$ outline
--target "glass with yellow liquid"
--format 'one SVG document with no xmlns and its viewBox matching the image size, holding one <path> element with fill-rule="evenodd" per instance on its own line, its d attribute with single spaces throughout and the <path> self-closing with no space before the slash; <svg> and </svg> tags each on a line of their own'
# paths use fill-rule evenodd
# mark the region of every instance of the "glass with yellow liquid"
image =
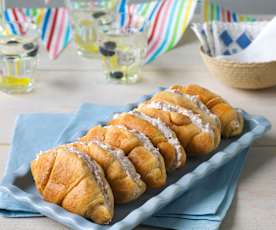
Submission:
<svg viewBox="0 0 276 230">
<path fill-rule="evenodd" d="M 98 47 L 96 43 L 96 35 L 95 24 L 96 20 L 102 16 L 107 14 L 115 10 L 115 8 L 119 2 L 119 0 L 67 0 L 66 3 L 68 9 L 70 13 L 70 18 L 73 29 L 73 36 L 77 49 L 78 54 L 84 57 L 93 58 L 97 55 L 98 51 Z"/>
<path fill-rule="evenodd" d="M 97 23 L 97 27 L 99 50 L 103 63 L 104 72 L 108 80 L 117 83 L 121 83 L 125 84 L 138 82 L 141 78 L 141 71 L 145 60 L 147 49 L 147 43 L 149 23 L 144 17 L 132 14 L 114 14 L 112 15 L 108 15 L 100 18 Z"/>
<path fill-rule="evenodd" d="M 29 92 L 33 89 L 34 79 L 35 73 L 37 68 L 39 45 L 38 46 L 39 32 L 37 26 L 31 23 L 27 22 L 6 22 L 0 25 L 0 91 L 8 93 L 24 93 Z"/>
</svg>

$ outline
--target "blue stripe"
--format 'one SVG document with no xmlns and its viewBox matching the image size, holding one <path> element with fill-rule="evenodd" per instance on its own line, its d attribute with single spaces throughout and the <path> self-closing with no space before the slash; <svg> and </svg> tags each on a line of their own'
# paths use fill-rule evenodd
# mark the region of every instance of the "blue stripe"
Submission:
<svg viewBox="0 0 276 230">
<path fill-rule="evenodd" d="M 138 8 L 137 6 L 136 13 L 138 13 L 140 16 L 141 12 L 140 12 L 143 8 L 144 10 L 145 3 L 141 3 L 139 6 Z"/>
<path fill-rule="evenodd" d="M 70 35 L 71 29 L 70 25 L 68 25 L 66 33 L 64 42 L 64 46 L 66 46 L 68 43 L 70 39 Z"/>
<path fill-rule="evenodd" d="M 119 8 L 119 12 L 125 12 L 125 7 L 127 3 L 126 4 L 126 0 L 121 0 L 120 7 Z"/>
<path fill-rule="evenodd" d="M 148 19 L 148 20 L 152 20 L 152 18 L 156 12 L 161 2 L 160 0 L 156 3 L 156 4 L 151 13 Z"/>
<path fill-rule="evenodd" d="M 44 40 L 46 35 L 47 27 L 49 21 L 50 13 L 51 15 L 51 10 L 52 9 L 48 8 L 43 21 L 42 31 L 42 35 L 41 36 L 42 40 Z"/>
<path fill-rule="evenodd" d="M 120 17 L 121 17 L 120 20 L 120 26 L 123 27 L 125 22 L 125 14 L 121 14 Z"/>
<path fill-rule="evenodd" d="M 26 11 L 26 15 L 29 16 L 30 16 L 30 8 L 27 8 Z"/>
<path fill-rule="evenodd" d="M 172 12 L 170 13 L 170 17 L 169 22 L 168 22 L 166 31 L 166 36 L 161 45 L 155 53 L 148 61 L 147 63 L 148 63 L 154 60 L 160 53 L 164 48 L 167 43 L 170 36 L 168 36 L 172 33 L 171 26 L 168 26 L 168 25 L 172 25 L 172 24 L 174 17 L 175 14 L 174 14 L 176 10 L 176 6 L 178 5 L 178 1 L 174 1 L 174 4 L 172 10 L 171 8 Z"/>
<path fill-rule="evenodd" d="M 4 15 L 5 13 L 5 18 L 6 22 L 11 22 L 9 23 L 8 24 L 12 33 L 16 35 L 17 34 L 18 34 L 16 30 L 16 29 L 11 21 L 10 17 L 8 13 L 8 10 L 5 10 Z"/>
<path fill-rule="evenodd" d="M 232 15 L 233 21 L 236 22 L 237 22 L 237 17 L 235 12 L 233 12 Z"/>
<path fill-rule="evenodd" d="M 217 10 L 216 14 L 217 18 L 215 19 L 218 21 L 220 21 L 221 14 L 220 13 L 220 7 L 218 4 L 216 7 L 216 12 Z"/>
</svg>

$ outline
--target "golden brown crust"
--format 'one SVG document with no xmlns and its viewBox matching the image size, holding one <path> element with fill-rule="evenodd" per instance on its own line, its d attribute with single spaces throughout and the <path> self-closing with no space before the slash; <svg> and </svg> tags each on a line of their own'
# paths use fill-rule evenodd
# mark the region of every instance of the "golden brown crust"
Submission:
<svg viewBox="0 0 276 230">
<path fill-rule="evenodd" d="M 195 113 L 200 115 L 203 120 L 211 124 L 213 128 L 220 129 L 220 124 L 218 123 L 216 123 L 216 121 L 203 111 L 194 103 L 190 100 L 188 100 L 181 96 L 175 93 L 168 91 L 161 91 L 153 96 L 151 100 L 152 101 L 156 101 L 165 102 L 180 106 L 184 108 L 188 109 L 194 112 Z"/>
<path fill-rule="evenodd" d="M 183 87 L 178 85 L 171 87 L 178 90 L 181 92 L 186 93 L 192 95 L 197 95 L 200 99 L 210 110 L 212 112 L 218 116 L 221 122 L 222 128 L 222 135 L 227 138 L 239 135 L 243 131 L 244 121 L 242 115 L 237 111 L 227 102 L 221 97 L 218 95 L 212 92 L 207 89 L 197 85 L 191 85 L 193 84 Z"/>
<path fill-rule="evenodd" d="M 88 172 L 88 168 L 85 166 L 85 162 L 81 161 L 75 154 L 68 153 L 58 148 L 56 158 L 50 176 L 42 194 L 45 200 L 55 203 L 60 204 L 67 193 L 80 182 L 82 178 L 86 176 Z"/>
<path fill-rule="evenodd" d="M 215 143 L 214 135 L 211 133 L 202 132 L 201 130 L 192 123 L 188 117 L 174 112 L 168 112 L 161 110 L 147 107 L 147 103 L 139 107 L 138 110 L 143 112 L 152 117 L 158 118 L 167 124 L 176 134 L 178 138 L 182 145 L 189 155 L 202 155 L 207 154 L 214 150 L 217 146 L 217 143 Z"/>
<path fill-rule="evenodd" d="M 96 139 L 100 141 L 104 141 L 104 142 L 113 146 L 121 149 L 126 153 L 128 154 L 131 150 L 140 145 L 140 143 L 138 139 L 131 133 L 126 130 L 120 129 L 115 127 L 113 128 L 104 128 L 100 126 L 96 126 L 96 127 L 91 128 L 86 135 L 80 138 L 80 141 L 91 141 L 92 139 Z"/>
<path fill-rule="evenodd" d="M 146 187 L 143 181 L 139 178 L 140 176 L 136 171 L 134 166 L 129 162 L 129 166 L 133 166 L 128 168 L 133 171 L 133 176 L 127 172 L 123 165 L 121 160 L 117 159 L 113 156 L 109 152 L 105 150 L 96 143 L 92 142 L 76 142 L 69 145 L 72 146 L 89 155 L 89 157 L 97 162 L 104 170 L 106 178 L 110 185 L 112 189 L 116 203 L 126 203 L 136 199 L 145 192 Z M 125 159 L 125 161 L 128 161 L 127 157 L 123 156 Z"/>
<path fill-rule="evenodd" d="M 114 201 L 111 189 L 105 179 L 102 171 L 99 167 L 99 172 L 101 175 L 102 183 L 105 184 L 105 192 L 108 193 L 104 196 L 102 191 L 97 183 L 95 178 L 90 169 L 87 162 L 74 153 L 69 151 L 69 153 L 63 146 L 53 150 L 43 153 L 34 160 L 31 165 L 32 173 L 39 191 L 45 200 L 60 205 L 67 210 L 91 219 L 97 223 L 102 224 L 110 222 L 113 216 L 113 205 Z M 39 179 L 40 177 L 45 178 L 45 174 L 48 174 L 46 183 L 43 179 Z M 105 197 L 108 197 L 108 205 L 106 202 Z M 47 173 L 43 173 L 44 166 Z"/>
<path fill-rule="evenodd" d="M 147 121 L 136 116 L 132 114 L 126 113 L 124 113 L 115 119 L 114 119 L 109 122 L 110 125 L 123 125 L 130 129 L 138 130 L 140 132 L 144 133 L 151 141 L 155 147 L 159 148 L 160 152 L 162 155 L 164 159 L 167 171 L 168 170 L 173 170 L 174 168 L 175 163 L 177 159 L 177 154 L 176 150 L 167 140 L 160 130 Z M 180 167 L 184 165 L 186 160 L 186 154 L 183 148 L 182 154 L 183 158 L 182 156 Z"/>
<path fill-rule="evenodd" d="M 154 153 L 145 148 L 143 144 L 136 135 L 125 128 L 116 126 L 112 126 L 102 127 L 98 126 L 89 130 L 89 132 L 83 137 L 80 140 L 90 141 L 96 139 L 104 142 L 114 147 L 122 149 L 131 161 L 135 167 L 138 173 L 141 175 L 142 179 L 149 187 L 158 188 L 162 187 L 166 182 L 166 171 L 164 161 L 162 155 L 156 156 L 155 157 Z"/>
<path fill-rule="evenodd" d="M 38 157 L 39 157 L 39 161 L 37 160 L 32 161 L 31 164 L 31 170 L 35 183 L 37 189 L 41 194 L 44 189 L 47 183 L 55 161 L 56 157 L 56 149 L 53 149 L 46 152 L 41 152 Z"/>
<path fill-rule="evenodd" d="M 203 132 L 198 127 L 191 123 L 191 119 L 187 116 L 174 112 L 166 112 L 161 110 L 145 108 L 147 106 L 143 106 L 143 110 L 147 113 L 154 117 L 158 117 L 169 125 L 171 129 L 173 129 L 179 138 L 183 146 L 188 152 L 189 154 L 198 155 L 202 155 L 207 154 L 214 150 L 220 144 L 221 136 L 221 131 L 220 122 L 218 118 L 214 115 L 207 112 L 199 106 L 195 99 L 190 99 L 180 94 L 168 90 L 166 91 L 162 91 L 154 95 L 150 101 L 150 103 L 158 102 L 175 106 L 181 107 L 192 112 L 200 118 L 204 124 L 209 124 L 212 132 Z M 197 140 L 201 140 L 201 142 L 195 141 Z M 173 86 L 172 89 L 176 89 Z M 193 139 L 195 135 L 196 139 Z"/>
</svg>

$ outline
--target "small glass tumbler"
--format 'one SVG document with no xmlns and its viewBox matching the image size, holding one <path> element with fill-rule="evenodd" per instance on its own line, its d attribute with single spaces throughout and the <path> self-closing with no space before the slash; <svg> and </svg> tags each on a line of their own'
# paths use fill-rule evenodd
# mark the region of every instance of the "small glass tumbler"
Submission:
<svg viewBox="0 0 276 230">
<path fill-rule="evenodd" d="M 69 10 L 70 14 L 70 18 L 73 29 L 73 35 L 74 39 L 77 49 L 78 54 L 84 57 L 89 58 L 93 58 L 97 56 L 98 51 L 98 47 L 96 43 L 96 38 L 95 21 L 102 16 L 110 12 L 114 11 L 115 7 L 119 2 L 119 0 L 66 0 L 66 5 Z"/>
<path fill-rule="evenodd" d="M 144 63 L 147 49 L 147 43 L 149 23 L 144 17 L 132 14 L 121 14 L 106 15 L 97 21 L 97 28 L 99 51 L 103 61 L 103 66 L 105 74 L 108 80 L 117 83 L 136 83 L 141 79 L 140 75 L 142 67 Z"/>
<path fill-rule="evenodd" d="M 34 78 L 37 67 L 38 62 L 39 40 L 39 31 L 38 27 L 34 24 L 29 22 L 5 22 L 4 24 L 0 24 L 0 91 L 8 93 L 26 93 L 32 91 L 34 82 Z"/>
</svg>

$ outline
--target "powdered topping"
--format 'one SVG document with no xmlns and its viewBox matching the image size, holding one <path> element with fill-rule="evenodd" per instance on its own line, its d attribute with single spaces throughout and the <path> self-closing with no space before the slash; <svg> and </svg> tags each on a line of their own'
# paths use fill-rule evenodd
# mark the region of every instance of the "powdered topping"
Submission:
<svg viewBox="0 0 276 230">
<path fill-rule="evenodd" d="M 121 165 L 125 170 L 128 176 L 130 176 L 139 186 L 143 186 L 143 181 L 142 183 L 141 178 L 140 174 L 137 173 L 135 168 L 131 162 L 125 155 L 123 151 L 121 149 L 115 148 L 107 144 L 97 140 L 93 139 L 93 140 L 89 142 L 92 143 L 98 146 L 113 156 Z"/>
<path fill-rule="evenodd" d="M 140 131 L 134 129 L 130 129 L 123 125 L 117 125 L 113 127 L 115 127 L 126 130 L 130 132 L 137 137 L 137 138 L 143 145 L 145 149 L 146 149 L 154 155 L 158 160 L 160 165 L 161 165 L 162 159 L 162 157 L 158 149 L 159 148 L 155 148 L 149 138 L 141 132 L 138 132 Z M 111 126 L 107 126 L 103 128 L 107 128 Z"/>
<path fill-rule="evenodd" d="M 212 119 L 215 124 L 220 126 L 220 121 L 218 117 L 210 111 L 207 107 L 198 97 L 198 96 L 186 94 L 179 91 L 175 89 L 168 89 L 165 91 L 170 92 L 179 95 L 190 101 L 194 104 L 201 110 L 208 115 Z"/>
<path fill-rule="evenodd" d="M 79 151 L 75 148 L 71 146 L 64 146 L 64 147 L 66 151 L 71 152 L 75 154 L 84 161 L 85 161 L 88 167 L 93 175 L 103 194 L 106 202 L 110 209 L 112 209 L 113 205 L 110 200 L 108 194 L 109 193 L 108 191 L 110 188 L 103 175 L 101 172 L 101 170 L 97 164 L 92 160 L 86 154 Z"/>
<path fill-rule="evenodd" d="M 154 101 L 149 104 L 146 104 L 146 107 L 152 108 L 165 111 L 168 112 L 175 112 L 183 115 L 189 117 L 192 123 L 204 132 L 211 133 L 213 134 L 213 131 L 209 123 L 203 123 L 203 121 L 200 116 L 200 114 L 195 114 L 192 110 L 186 109 L 182 107 L 178 106 L 163 102 Z"/>
<path fill-rule="evenodd" d="M 139 118 L 147 121 L 160 130 L 169 143 L 175 148 L 176 152 L 176 160 L 174 165 L 176 168 L 180 166 L 182 162 L 181 161 L 183 154 L 183 149 L 178 140 L 174 132 L 163 122 L 159 119 L 151 118 L 153 117 L 148 116 L 145 114 L 136 110 L 130 112 L 128 113 L 136 116 Z"/>
<path fill-rule="evenodd" d="M 36 156 L 35 160 L 38 160 L 40 156 L 45 154 L 50 153 L 54 151 L 56 155 L 56 150 L 54 149 L 50 149 L 45 151 L 40 151 Z"/>
</svg>

